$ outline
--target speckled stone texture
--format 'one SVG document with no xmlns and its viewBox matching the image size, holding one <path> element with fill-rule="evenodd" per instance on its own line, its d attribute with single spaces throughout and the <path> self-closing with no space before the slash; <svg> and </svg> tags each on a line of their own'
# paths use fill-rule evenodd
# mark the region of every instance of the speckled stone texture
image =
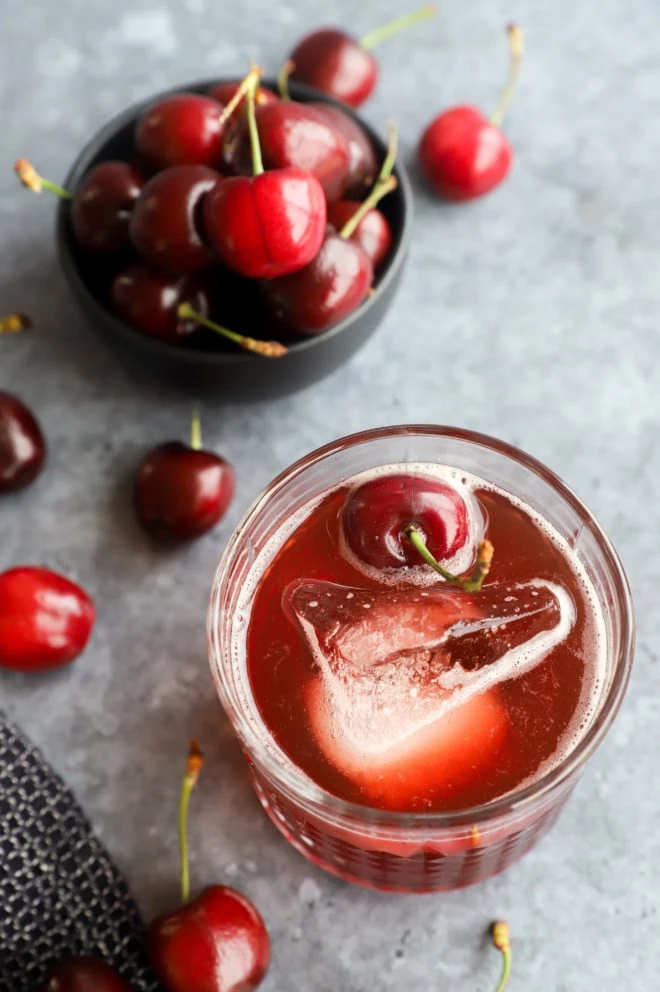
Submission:
<svg viewBox="0 0 660 992">
<path fill-rule="evenodd" d="M 460 99 L 491 107 L 505 70 L 504 23 L 522 17 L 529 45 L 520 90 L 506 126 L 518 154 L 512 176 L 498 192 L 469 206 L 436 204 L 418 185 L 416 235 L 402 289 L 381 331 L 347 368 L 306 393 L 267 405 L 205 407 L 206 440 L 236 463 L 239 494 L 216 535 L 175 553 L 152 549 L 137 529 L 130 508 L 130 476 L 144 447 L 187 432 L 189 400 L 132 378 L 85 325 L 59 275 L 52 240 L 53 203 L 20 190 L 10 168 L 17 155 L 28 155 L 49 177 L 60 178 L 89 135 L 124 105 L 168 85 L 205 75 L 239 73 L 251 57 L 274 70 L 302 30 L 328 20 L 328 6 L 316 0 L 187 0 L 169 4 L 146 0 L 61 0 L 55 3 L 2 0 L 1 23 L 0 310 L 24 309 L 35 317 L 35 331 L 0 343 L 0 385 L 17 390 L 43 420 L 50 446 L 49 469 L 32 489 L 0 505 L 0 565 L 45 562 L 81 580 L 98 599 L 99 618 L 92 646 L 75 666 L 45 678 L 0 677 L 0 700 L 66 778 L 123 870 L 147 915 L 176 899 L 175 804 L 186 739 L 197 734 L 208 751 L 208 768 L 192 808 L 193 880 L 228 879 L 257 900 L 274 935 L 274 961 L 264 992 L 330 990 L 488 992 L 500 965 L 483 934 L 491 918 L 504 915 L 516 936 L 513 990 L 649 992 L 659 987 L 660 840 L 657 759 L 660 736 L 660 623 L 657 544 L 660 527 L 660 340 L 659 51 L 660 9 L 652 0 L 588 0 L 512 5 L 496 0 L 443 4 L 437 20 L 381 48 L 382 82 L 364 115 L 382 131 L 390 118 L 400 122 L 402 154 L 410 159 L 422 126 L 439 108 Z M 623 711 L 550 837 L 518 867 L 480 887 L 444 896 L 392 897 L 352 888 L 310 866 L 277 835 L 258 807 L 232 734 L 216 702 L 205 655 L 204 613 L 212 574 L 228 534 L 250 501 L 275 473 L 315 446 L 356 429 L 407 421 L 462 424 L 519 444 L 559 472 L 587 502 L 618 547 L 635 591 L 639 635 L 635 672 Z M 401 3 L 334 0 L 331 17 L 361 33 L 401 11 Z"/>
</svg>

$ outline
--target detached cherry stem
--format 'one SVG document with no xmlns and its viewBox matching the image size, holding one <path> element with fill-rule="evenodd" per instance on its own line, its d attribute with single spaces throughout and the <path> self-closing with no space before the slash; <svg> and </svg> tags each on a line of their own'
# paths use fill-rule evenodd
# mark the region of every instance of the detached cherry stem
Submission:
<svg viewBox="0 0 660 992">
<path fill-rule="evenodd" d="M 423 560 L 427 564 L 437 572 L 449 583 L 455 585 L 469 593 L 479 592 L 485 579 L 489 573 L 494 551 L 492 543 L 488 540 L 480 541 L 477 552 L 477 559 L 471 575 L 466 578 L 456 576 L 439 564 L 427 547 L 424 533 L 414 524 L 409 524 L 404 528 L 403 533 L 405 537 L 415 549 Z"/>
<path fill-rule="evenodd" d="M 181 320 L 191 320 L 217 333 L 250 352 L 269 358 L 275 358 L 280 357 L 287 353 L 287 347 L 276 341 L 264 341 L 240 334 L 218 324 L 196 311 L 187 303 L 183 303 L 178 307 L 177 314 Z"/>
<path fill-rule="evenodd" d="M 431 18 L 436 15 L 436 5 L 430 4 L 410 13 L 401 16 L 383 25 L 364 35 L 358 42 L 363 49 L 370 50 L 382 42 L 416 24 Z"/>
<path fill-rule="evenodd" d="M 368 197 L 362 202 L 353 215 L 342 228 L 339 236 L 345 239 L 349 239 L 369 211 L 374 208 L 381 199 L 396 188 L 398 184 L 396 178 L 391 175 L 396 159 L 398 136 L 397 127 L 393 124 L 389 124 L 389 134 L 388 149 L 379 174 Z"/>
<path fill-rule="evenodd" d="M 16 312 L 0 318 L 0 335 L 18 333 L 32 327 L 32 322 L 28 316 L 20 312 Z"/>
<path fill-rule="evenodd" d="M 514 24 L 509 24 L 506 29 L 509 41 L 510 55 L 510 60 L 508 78 L 500 99 L 490 119 L 493 126 L 500 127 L 513 97 L 518 81 L 524 46 L 524 36 L 520 27 Z"/>
<path fill-rule="evenodd" d="M 496 921 L 492 926 L 491 930 L 492 942 L 495 948 L 501 952 L 502 958 L 502 969 L 500 978 L 497 986 L 495 992 L 503 992 L 508 982 L 510 976 L 512 964 L 512 954 L 510 936 L 508 925 L 503 921 Z"/>
<path fill-rule="evenodd" d="M 295 62 L 289 59 L 284 63 L 279 71 L 277 78 L 277 82 L 278 90 L 281 100 L 286 101 L 290 101 L 289 84 L 289 78 L 295 67 Z"/>
<path fill-rule="evenodd" d="M 24 158 L 20 158 L 15 163 L 14 170 L 22 184 L 35 193 L 40 193 L 44 190 L 53 194 L 64 200 L 69 200 L 73 199 L 72 194 L 58 184 L 42 177 L 37 171 L 30 161 Z"/>
<path fill-rule="evenodd" d="M 191 795 L 203 766 L 203 755 L 197 741 L 191 740 L 182 785 L 179 806 L 179 819 L 178 824 L 181 867 L 181 892 L 182 904 L 189 902 L 190 890 L 188 844 L 187 832 L 188 810 Z"/>
</svg>

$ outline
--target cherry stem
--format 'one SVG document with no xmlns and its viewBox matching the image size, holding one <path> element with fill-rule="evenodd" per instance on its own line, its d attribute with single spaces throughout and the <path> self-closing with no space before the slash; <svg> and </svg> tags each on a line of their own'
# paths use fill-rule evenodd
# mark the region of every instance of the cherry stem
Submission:
<svg viewBox="0 0 660 992">
<path fill-rule="evenodd" d="M 508 78 L 504 89 L 495 110 L 491 116 L 491 122 L 495 127 L 500 127 L 514 94 L 518 80 L 524 45 L 524 38 L 522 30 L 516 24 L 509 24 L 506 29 L 509 41 L 510 53 L 510 58 Z"/>
<path fill-rule="evenodd" d="M 247 110 L 247 116 L 250 139 L 253 169 L 253 175 L 257 176 L 263 173 L 264 169 L 261 149 L 255 114 L 255 94 L 258 83 L 258 79 L 254 79 L 248 89 L 246 94 Z"/>
<path fill-rule="evenodd" d="M 394 168 L 397 154 L 398 144 L 398 132 L 396 124 L 390 122 L 388 126 L 388 140 L 387 153 L 382 165 L 377 181 L 383 180 L 390 176 Z"/>
<path fill-rule="evenodd" d="M 177 316 L 183 320 L 192 320 L 232 341 L 244 349 L 268 358 L 275 358 L 280 357 L 287 353 L 287 348 L 276 341 L 265 341 L 242 335 L 218 324 L 196 311 L 187 303 L 183 303 L 178 307 Z"/>
<path fill-rule="evenodd" d="M 69 200 L 73 199 L 72 194 L 58 184 L 46 179 L 39 174 L 31 162 L 24 158 L 20 158 L 15 162 L 14 169 L 18 177 L 22 184 L 35 193 L 40 193 L 44 190 L 53 194 L 64 200 Z"/>
<path fill-rule="evenodd" d="M 437 8 L 433 3 L 410 13 L 401 16 L 379 27 L 363 36 L 358 42 L 363 49 L 370 50 L 385 40 L 416 24 L 435 16 Z"/>
<path fill-rule="evenodd" d="M 448 582 L 461 588 L 466 592 L 473 593 L 479 592 L 486 577 L 489 573 L 494 551 L 492 543 L 487 540 L 480 541 L 477 551 L 477 558 L 471 575 L 467 578 L 458 577 L 440 565 L 428 549 L 423 532 L 414 524 L 409 524 L 403 529 L 403 534 L 419 554 L 421 558 Z"/>
<path fill-rule="evenodd" d="M 512 954 L 510 936 L 508 925 L 503 921 L 496 921 L 491 928 L 492 941 L 495 948 L 501 952 L 502 956 L 502 969 L 500 978 L 497 986 L 495 992 L 503 992 L 508 982 L 510 976 L 512 963 Z"/>
<path fill-rule="evenodd" d="M 199 408 L 195 405 L 191 421 L 190 446 L 193 450 L 198 451 L 202 449 L 203 444 L 201 422 L 201 418 Z"/>
<path fill-rule="evenodd" d="M 32 322 L 29 317 L 22 313 L 16 312 L 0 318 L 0 334 L 6 334 L 17 333 L 30 328 L 32 326 Z"/>
<path fill-rule="evenodd" d="M 240 83 L 234 95 L 231 99 L 224 107 L 220 116 L 220 124 L 224 124 L 232 115 L 238 107 L 241 102 L 247 95 L 251 86 L 256 81 L 257 86 L 264 71 L 257 66 L 253 66 Z"/>
<path fill-rule="evenodd" d="M 290 101 L 289 85 L 289 78 L 295 67 L 295 63 L 290 59 L 285 61 L 280 70 L 277 77 L 277 82 L 280 98 L 284 101 Z"/>
<path fill-rule="evenodd" d="M 384 180 L 378 180 L 367 198 L 361 203 L 359 207 L 353 215 L 340 230 L 340 237 L 348 240 L 369 211 L 374 208 L 381 199 L 395 189 L 398 184 L 395 176 L 389 176 Z"/>
<path fill-rule="evenodd" d="M 188 810 L 191 795 L 197 781 L 203 765 L 203 755 L 196 740 L 191 740 L 182 783 L 179 806 L 179 820 L 178 825 L 181 868 L 181 892 L 182 904 L 189 902 L 190 890 L 188 846 L 187 832 Z"/>
</svg>

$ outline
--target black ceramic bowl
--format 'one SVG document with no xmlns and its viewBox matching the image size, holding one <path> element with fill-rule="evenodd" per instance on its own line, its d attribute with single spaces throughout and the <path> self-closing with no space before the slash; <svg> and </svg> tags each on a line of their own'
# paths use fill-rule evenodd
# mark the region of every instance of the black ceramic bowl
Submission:
<svg viewBox="0 0 660 992">
<path fill-rule="evenodd" d="M 56 231 L 58 250 L 65 276 L 78 302 L 94 328 L 103 334 L 124 358 L 141 371 L 175 383 L 195 392 L 203 391 L 221 397 L 250 400 L 280 396 L 300 389 L 330 374 L 356 352 L 374 332 L 390 305 L 401 275 L 409 244 L 413 210 L 410 186 L 404 167 L 398 163 L 395 172 L 399 187 L 379 204 L 393 230 L 393 247 L 375 282 L 375 292 L 350 316 L 320 335 L 289 341 L 287 354 L 278 359 L 267 359 L 212 343 L 210 348 L 200 345 L 177 345 L 149 338 L 115 317 L 104 301 L 107 265 L 80 250 L 72 237 L 68 203 L 61 201 L 57 212 Z M 136 120 L 147 106 L 174 92 L 205 92 L 220 79 L 210 79 L 163 92 L 129 108 L 105 125 L 77 157 L 65 181 L 66 188 L 75 191 L 84 175 L 99 162 L 110 159 L 131 159 L 134 154 L 133 132 Z M 353 117 L 351 110 L 308 86 L 291 82 L 291 97 L 302 102 L 321 100 L 338 106 Z M 386 153 L 385 143 L 369 126 L 355 117 L 371 139 L 381 160 Z M 274 80 L 266 80 L 265 85 L 276 88 Z"/>
</svg>

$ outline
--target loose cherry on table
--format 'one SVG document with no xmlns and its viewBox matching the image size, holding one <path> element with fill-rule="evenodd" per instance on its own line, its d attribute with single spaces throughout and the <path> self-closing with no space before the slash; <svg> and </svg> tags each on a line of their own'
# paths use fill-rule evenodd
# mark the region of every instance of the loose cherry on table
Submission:
<svg viewBox="0 0 660 992">
<path fill-rule="evenodd" d="M 311 173 L 299 168 L 276 168 L 265 173 L 255 115 L 253 82 L 248 92 L 247 115 L 253 165 L 251 177 L 237 176 L 226 179 L 217 185 L 205 198 L 203 212 L 207 238 L 216 255 L 230 268 L 248 277 L 271 279 L 294 272 L 309 263 L 319 251 L 325 233 L 327 213 L 323 189 L 318 179 Z M 280 103 L 262 107 L 262 111 L 279 108 Z"/>
<path fill-rule="evenodd" d="M 0 667 L 27 672 L 41 671 L 62 666 L 74 660 L 84 649 L 91 634 L 95 618 L 94 602 L 82 588 L 62 575 L 45 568 L 22 566 L 10 569 L 0 574 Z"/>
<path fill-rule="evenodd" d="M 132 987 L 123 979 L 121 975 L 102 960 L 88 956 L 77 956 L 60 961 L 49 969 L 44 983 L 41 987 L 40 992 L 132 992 Z"/>
<path fill-rule="evenodd" d="M 162 443 L 148 452 L 139 466 L 134 485 L 134 505 L 138 521 L 147 534 L 156 540 L 166 542 L 184 542 L 198 538 L 215 526 L 226 513 L 235 491 L 235 476 L 233 468 L 225 459 L 213 452 L 202 448 L 201 428 L 199 416 L 196 412 L 193 417 L 190 446 L 178 441 Z"/>
<path fill-rule="evenodd" d="M 133 244 L 143 257 L 153 264 L 174 272 L 189 272 L 205 268 L 213 263 L 213 255 L 204 242 L 200 226 L 201 211 L 205 196 L 222 180 L 220 174 L 204 165 L 183 165 L 170 167 L 158 173 L 147 182 L 135 205 L 130 222 L 130 236 Z"/>
<path fill-rule="evenodd" d="M 28 407 L 14 395 L 0 390 L 0 494 L 21 489 L 32 483 L 42 470 L 46 454 L 46 445 L 40 425 Z"/>
<path fill-rule="evenodd" d="M 221 159 L 224 123 L 223 105 L 211 97 L 192 93 L 179 93 L 164 98 L 148 108 L 137 122 L 135 136 L 137 150 L 151 168 L 158 170 L 177 165 L 205 165 L 212 168 L 218 165 Z"/>
<path fill-rule="evenodd" d="M 420 169 L 435 192 L 443 198 L 454 201 L 470 200 L 485 194 L 503 181 L 510 169 L 513 153 L 510 145 L 500 127 L 516 86 L 523 49 L 523 32 L 515 25 L 508 25 L 507 32 L 509 37 L 511 61 L 508 80 L 496 110 L 489 120 L 478 108 L 468 105 L 457 106 L 442 113 L 433 119 L 423 134 L 418 151 Z"/>
<path fill-rule="evenodd" d="M 144 180 L 134 167 L 122 161 L 107 161 L 93 167 L 84 177 L 74 195 L 58 184 L 41 177 L 27 160 L 19 158 L 14 167 L 22 183 L 34 192 L 39 193 L 45 190 L 64 200 L 71 200 L 71 221 L 74 237 L 78 245 L 86 251 L 101 255 L 121 254 L 129 247 L 129 226 L 130 216 L 144 184 Z"/>
<path fill-rule="evenodd" d="M 378 44 L 405 29 L 434 15 L 435 6 L 426 6 L 418 10 L 403 16 L 373 31 L 359 39 L 354 38 L 341 29 L 323 28 L 310 33 L 299 42 L 291 53 L 290 58 L 295 67 L 292 73 L 293 79 L 306 83 L 327 94 L 356 108 L 367 99 L 374 89 L 378 78 L 378 65 L 371 51 Z"/>
<path fill-rule="evenodd" d="M 192 741 L 182 787 L 179 815 L 182 907 L 156 918 L 148 927 L 147 948 L 150 961 L 158 978 L 168 992 L 250 992 L 261 982 L 268 968 L 270 957 L 270 941 L 264 922 L 253 904 L 242 893 L 223 885 L 211 885 L 190 902 L 187 836 L 187 813 L 190 797 L 203 763 L 203 757 L 196 743 Z"/>
<path fill-rule="evenodd" d="M 137 263 L 122 270 L 115 276 L 110 289 L 110 296 L 112 307 L 117 316 L 135 329 L 148 336 L 172 343 L 180 343 L 198 332 L 198 322 L 180 317 L 179 309 L 182 304 L 187 304 L 205 317 L 211 311 L 208 293 L 194 274 L 180 275 L 167 273 L 144 264 Z"/>
</svg>

